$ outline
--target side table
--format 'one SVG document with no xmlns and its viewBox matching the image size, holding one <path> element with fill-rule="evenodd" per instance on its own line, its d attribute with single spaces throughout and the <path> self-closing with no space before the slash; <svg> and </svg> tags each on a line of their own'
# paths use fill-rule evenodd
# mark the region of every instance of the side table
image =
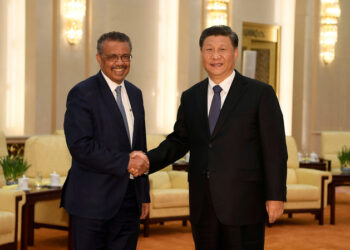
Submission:
<svg viewBox="0 0 350 250">
<path fill-rule="evenodd" d="M 173 170 L 182 171 L 187 171 L 188 173 L 189 163 L 185 161 L 178 161 L 180 162 L 176 162 L 172 164 L 173 168 Z"/>
<path fill-rule="evenodd" d="M 51 188 L 33 189 L 29 190 L 25 192 L 26 194 L 26 202 L 22 209 L 22 215 L 21 238 L 21 250 L 27 250 L 29 244 L 31 247 L 34 243 L 34 211 L 35 203 L 39 201 L 59 199 L 61 196 L 62 190 L 60 187 L 56 188 L 50 187 Z M 71 226 L 69 222 L 68 235 L 68 249 L 71 250 L 73 249 L 73 242 Z"/>
<path fill-rule="evenodd" d="M 300 162 L 299 164 L 300 168 L 316 169 L 317 170 L 327 171 L 328 170 L 329 172 L 327 164 L 324 162 Z"/>
<path fill-rule="evenodd" d="M 330 206 L 330 224 L 334 225 L 335 223 L 335 204 L 336 194 L 335 190 L 337 186 L 350 186 L 350 173 L 343 173 L 339 174 L 333 174 L 332 177 L 332 181 L 328 186 L 328 190 Z"/>
</svg>

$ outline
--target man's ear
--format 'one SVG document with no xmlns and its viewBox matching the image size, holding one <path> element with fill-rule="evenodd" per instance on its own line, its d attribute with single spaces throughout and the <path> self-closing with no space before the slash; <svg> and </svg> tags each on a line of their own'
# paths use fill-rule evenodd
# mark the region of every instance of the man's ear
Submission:
<svg viewBox="0 0 350 250">
<path fill-rule="evenodd" d="M 238 49 L 238 47 L 234 49 L 234 61 L 236 62 L 238 58 L 239 54 Z"/>
<path fill-rule="evenodd" d="M 101 66 L 102 60 L 101 56 L 98 52 L 96 55 L 96 59 L 100 66 Z"/>
</svg>

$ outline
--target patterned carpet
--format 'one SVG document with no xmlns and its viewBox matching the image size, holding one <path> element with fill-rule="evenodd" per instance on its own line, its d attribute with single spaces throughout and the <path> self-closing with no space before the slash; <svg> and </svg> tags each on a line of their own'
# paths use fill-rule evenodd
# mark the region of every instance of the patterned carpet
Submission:
<svg viewBox="0 0 350 250">
<path fill-rule="evenodd" d="M 341 186 L 336 188 L 336 192 L 338 195 L 338 193 L 350 195 L 350 187 L 346 186 Z"/>
<path fill-rule="evenodd" d="M 336 204 L 336 225 L 329 225 L 330 210 L 328 205 L 324 212 L 325 225 L 320 226 L 312 214 L 293 214 L 293 219 L 284 214 L 271 228 L 266 228 L 266 237 L 265 250 L 346 250 L 350 249 L 350 187 L 337 187 Z M 192 238 L 190 225 L 184 228 L 179 220 L 172 222 L 167 222 L 163 225 L 151 225 L 150 237 L 145 238 L 140 234 L 137 250 L 193 250 L 194 246 Z M 67 232 L 57 230 L 41 228 L 35 230 L 35 246 L 29 248 L 29 250 L 62 250 L 67 249 Z"/>
</svg>

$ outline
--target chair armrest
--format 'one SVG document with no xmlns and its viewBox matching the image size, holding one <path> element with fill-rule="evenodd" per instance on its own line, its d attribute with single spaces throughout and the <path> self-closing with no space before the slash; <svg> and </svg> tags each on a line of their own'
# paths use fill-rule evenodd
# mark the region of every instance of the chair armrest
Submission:
<svg viewBox="0 0 350 250">
<path fill-rule="evenodd" d="M 6 181 L 3 174 L 1 172 L 0 174 L 0 187 L 4 186 L 5 184 L 6 186 Z"/>
<path fill-rule="evenodd" d="M 322 176 L 327 176 L 328 178 L 329 179 L 325 180 L 325 185 L 329 184 L 330 183 L 332 179 L 332 175 L 330 172 L 326 171 L 317 170 L 313 169 L 309 169 L 297 168 L 299 169 L 295 169 L 297 178 L 297 183 L 302 184 L 307 184 L 316 186 L 321 187 L 322 183 Z"/>
<path fill-rule="evenodd" d="M 320 159 L 319 157 L 320 162 L 328 164 L 327 165 L 327 171 L 331 171 L 331 160 L 327 159 L 321 157 Z"/>
<path fill-rule="evenodd" d="M 297 181 L 298 183 L 302 184 L 306 184 L 313 185 L 319 187 L 321 194 L 320 192 L 321 198 L 320 196 L 322 207 L 323 207 L 327 205 L 328 189 L 328 185 L 332 180 L 332 175 L 330 172 L 311 169 L 307 169 L 299 168 L 300 169 L 296 169 Z"/>
<path fill-rule="evenodd" d="M 22 206 L 25 204 L 26 200 L 26 196 L 23 190 L 8 190 L 0 189 L 0 210 L 5 211 L 12 212 L 15 216 L 15 230 L 14 241 L 16 242 L 20 239 L 22 212 Z"/>
<path fill-rule="evenodd" d="M 25 195 L 24 191 L 20 190 L 8 190 L 0 189 L 0 210 L 5 211 L 7 211 L 15 213 L 16 209 L 16 199 L 18 196 L 20 200 L 19 202 L 19 206 L 22 206 L 25 202 Z"/>
</svg>

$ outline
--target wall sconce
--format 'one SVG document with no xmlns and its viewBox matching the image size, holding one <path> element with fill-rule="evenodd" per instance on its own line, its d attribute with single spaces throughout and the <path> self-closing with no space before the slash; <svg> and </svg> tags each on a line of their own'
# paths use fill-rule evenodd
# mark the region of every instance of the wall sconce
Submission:
<svg viewBox="0 0 350 250">
<path fill-rule="evenodd" d="M 64 0 L 63 5 L 64 28 L 64 34 L 69 44 L 73 45 L 78 43 L 81 40 L 83 32 L 83 20 L 85 16 L 86 6 L 86 1 L 84 0 Z"/>
<path fill-rule="evenodd" d="M 204 20 L 203 27 L 205 28 L 216 25 L 228 25 L 230 21 L 229 18 L 230 20 L 229 10 L 230 0 L 203 0 L 203 14 Z"/>
<path fill-rule="evenodd" d="M 340 9 L 338 0 L 321 0 L 321 12 L 320 17 L 321 15 L 320 28 L 320 55 L 322 60 L 325 64 L 329 64 L 334 60 L 335 54 L 335 45 L 337 41 L 337 29 L 338 19 L 340 16 Z"/>
</svg>

